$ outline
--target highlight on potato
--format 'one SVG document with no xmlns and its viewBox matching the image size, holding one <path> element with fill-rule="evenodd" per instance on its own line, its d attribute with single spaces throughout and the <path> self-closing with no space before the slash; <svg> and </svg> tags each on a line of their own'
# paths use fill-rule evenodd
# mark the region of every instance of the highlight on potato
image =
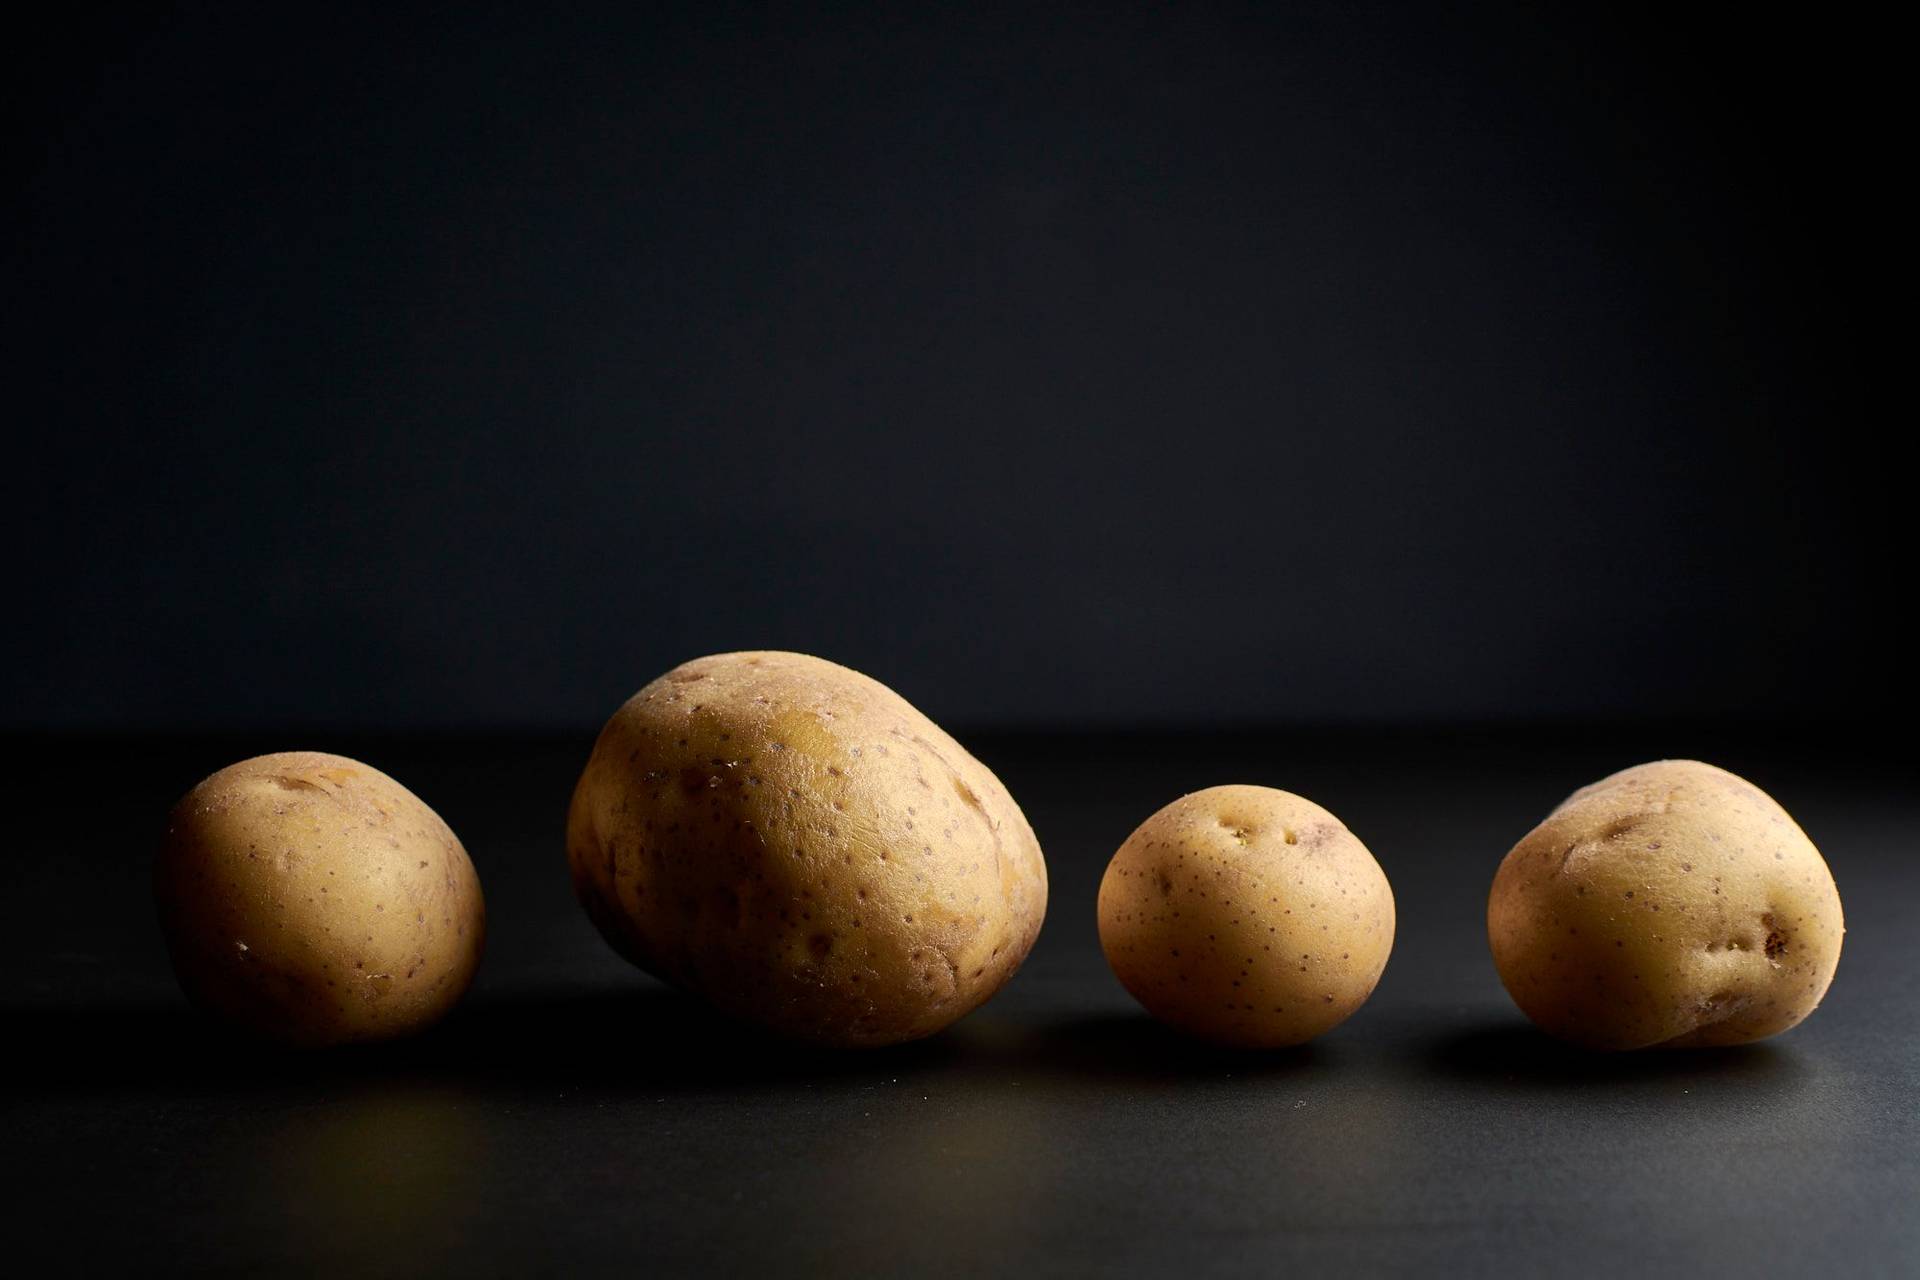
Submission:
<svg viewBox="0 0 1920 1280">
<path fill-rule="evenodd" d="M 238 1028 L 285 1044 L 309 1047 L 394 1038 L 420 1031 L 449 1013 L 472 983 L 484 944 L 485 912 L 479 879 L 463 846 L 435 812 L 394 779 L 359 761 L 312 751 L 257 756 L 226 767 L 198 784 L 174 807 L 154 870 L 154 894 L 170 958 L 184 990 L 195 1004 Z"/>
<path fill-rule="evenodd" d="M 835 1046 L 878 1046 L 934 1034 L 988 999 L 1014 974 L 1038 937 L 1048 898 L 1043 853 L 1021 811 L 994 774 L 906 700 L 872 678 L 816 657 L 769 651 L 720 654 L 686 662 L 641 689 L 604 725 L 577 785 L 568 818 L 567 851 L 577 896 L 608 942 L 639 967 L 734 1014 L 799 1039 Z"/>
<path fill-rule="evenodd" d="M 1602 1050 L 1731 1045 L 1777 1035 L 1807 1018 L 1828 990 L 1840 956 L 1844 924 L 1839 894 L 1827 864 L 1806 834 L 1771 796 L 1733 773 L 1703 763 L 1683 760 L 1648 763 L 1622 771 L 1575 792 L 1509 852 L 1496 873 L 1488 903 L 1488 938 L 1500 978 L 1522 1011 L 1543 1030 L 1575 1044 Z"/>
<path fill-rule="evenodd" d="M 1180 798 L 1148 818 L 1118 849 L 1104 874 L 1098 897 L 1098 931 L 1107 962 L 1124 987 L 1156 1018 L 1190 1035 L 1234 1046 L 1268 1049 L 1299 1044 L 1324 1033 L 1352 1016 L 1374 991 L 1391 952 L 1396 920 L 1391 885 L 1371 853 L 1332 813 L 1299 796 L 1265 786 L 1216 786 Z"/>
</svg>

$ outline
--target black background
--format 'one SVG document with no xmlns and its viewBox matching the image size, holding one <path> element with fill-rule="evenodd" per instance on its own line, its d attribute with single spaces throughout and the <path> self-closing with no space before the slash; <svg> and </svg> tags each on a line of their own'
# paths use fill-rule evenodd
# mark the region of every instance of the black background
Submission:
<svg viewBox="0 0 1920 1280">
<path fill-rule="evenodd" d="M 14 580 L 3 717 L 10 728 L 589 726 L 650 676 L 695 653 L 767 646 L 819 652 L 882 677 L 943 722 L 990 727 L 1731 715 L 1844 721 L 1913 706 L 1913 682 L 1894 676 L 1897 477 L 1872 444 L 1890 337 L 1867 318 L 1903 258 L 1890 244 L 1888 34 L 1835 13 L 1777 26 L 1749 13 L 1503 5 L 777 7 L 710 5 L 63 6 L 59 23 L 10 33 L 8 223 L 0 249 Z"/>
<path fill-rule="evenodd" d="M 69 6 L 6 34 L 6 233 L 0 239 L 10 618 L 0 633 L 0 748 L 10 757 L 11 851 L 0 859 L 0 1018 L 25 1084 L 4 1096 L 9 1255 L 39 1273 L 590 1274 L 1910 1274 L 1920 1262 L 1920 980 L 1910 723 L 1908 483 L 1880 442 L 1905 427 L 1884 304 L 1905 296 L 1892 35 L 1834 9 L 1778 26 L 1747 10 L 1411 3 L 870 9 L 737 6 Z M 1000 996 L 937 1038 L 877 1054 L 821 1055 L 723 1025 L 617 960 L 570 899 L 560 834 L 567 796 L 599 721 L 641 682 L 698 652 L 800 648 L 868 670 L 949 726 L 1010 785 L 1046 848 L 1053 902 L 1033 956 Z M 1569 790 L 1639 759 L 1710 758 L 1772 791 L 1823 848 L 1848 906 L 1847 949 L 1826 1005 L 1787 1037 L 1722 1053 L 1581 1056 L 1532 1033 L 1500 988 L 1484 947 L 1484 893 L 1502 853 Z M 242 756 L 299 746 L 353 754 L 399 777 L 449 819 L 476 861 L 489 903 L 488 954 L 472 994 L 442 1028 L 404 1044 L 297 1057 L 230 1040 L 193 1017 L 164 963 L 146 873 L 167 806 L 205 773 Z M 1221 1055 L 1158 1030 L 1101 963 L 1091 905 L 1102 867 L 1135 823 L 1179 793 L 1229 780 L 1288 786 L 1337 812 L 1381 860 L 1400 905 L 1395 952 L 1378 992 L 1347 1025 L 1290 1054 Z"/>
</svg>

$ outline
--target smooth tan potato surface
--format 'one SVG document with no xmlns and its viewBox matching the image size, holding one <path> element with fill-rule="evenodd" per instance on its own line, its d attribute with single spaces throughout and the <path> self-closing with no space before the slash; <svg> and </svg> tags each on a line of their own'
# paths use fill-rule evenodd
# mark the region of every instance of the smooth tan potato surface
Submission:
<svg viewBox="0 0 1920 1280">
<path fill-rule="evenodd" d="M 429 1025 L 452 1008 L 471 983 L 482 950 L 485 916 L 479 881 L 462 845 L 435 813 L 399 783 L 367 765 L 332 754 L 293 752 L 256 757 L 225 768 L 196 786 L 175 806 L 155 869 L 155 895 L 174 968 L 190 999 L 244 1028 L 290 1044 L 313 1046 L 401 1036 Z"/>
<path fill-rule="evenodd" d="M 983 1002 L 1009 978 L 1030 950 L 1044 916 L 1048 886 L 1041 851 L 1019 808 L 991 772 L 897 694 L 864 675 L 817 658 L 784 652 L 745 652 L 691 660 L 640 690 L 605 725 L 575 792 L 568 827 L 569 860 L 580 901 L 611 944 L 641 967 L 730 1011 L 794 1036 L 834 1045 L 879 1045 L 932 1034 Z"/>
<path fill-rule="evenodd" d="M 1334 815 L 1302 797 L 1269 787 L 1218 786 L 1183 797 L 1154 814 L 1123 843 L 1105 872 L 1098 899 L 1099 932 L 1107 960 L 1120 981 L 1156 1018 L 1191 1034 L 1234 1045 L 1271 1048 L 1305 1042 L 1344 1021 L 1371 995 L 1387 963 L 1395 928 L 1395 905 L 1388 881 L 1369 851 Z"/>
<path fill-rule="evenodd" d="M 1771 1036 L 1796 1025 L 1818 1005 L 1836 970 L 1844 929 L 1840 900 L 1830 872 L 1813 843 L 1771 797 L 1732 773 L 1696 761 L 1663 761 L 1630 768 L 1576 792 L 1515 846 L 1497 871 L 1488 906 L 1489 941 L 1502 981 L 1523 1011 L 1544 1030 L 1580 1045 L 1611 1050 L 1736 1044 Z"/>
</svg>

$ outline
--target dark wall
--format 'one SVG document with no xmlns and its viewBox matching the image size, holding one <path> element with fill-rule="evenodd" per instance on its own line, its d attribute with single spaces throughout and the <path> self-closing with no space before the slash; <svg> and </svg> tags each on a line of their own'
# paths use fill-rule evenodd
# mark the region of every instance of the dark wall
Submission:
<svg viewBox="0 0 1920 1280">
<path fill-rule="evenodd" d="M 1116 6 L 811 13 L 710 4 L 403 8 L 84 8 L 18 43 L 4 266 L 13 574 L 4 713 L 9 726 L 592 724 L 646 678 L 700 651 L 799 647 L 869 670 L 937 715 L 966 725 L 1749 713 L 1841 718 L 1912 697 L 1892 673 L 1891 603 L 1913 563 L 1893 537 L 1899 481 L 1869 443 L 1882 341 L 1863 317 L 1883 266 L 1882 32 L 1503 6 Z"/>
</svg>

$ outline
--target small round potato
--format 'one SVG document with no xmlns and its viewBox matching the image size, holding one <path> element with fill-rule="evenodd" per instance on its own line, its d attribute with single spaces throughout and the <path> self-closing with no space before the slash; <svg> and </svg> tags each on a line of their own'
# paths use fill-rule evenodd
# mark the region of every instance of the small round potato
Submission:
<svg viewBox="0 0 1920 1280">
<path fill-rule="evenodd" d="M 609 943 L 640 967 L 731 1012 L 796 1037 L 838 1046 L 883 1045 L 933 1034 L 986 1000 L 1010 978 L 1032 947 L 1044 915 L 1048 886 L 1042 853 L 1020 809 L 992 773 L 896 693 L 864 675 L 814 657 L 781 651 L 716 655 L 684 663 L 639 691 L 605 724 L 577 786 L 568 822 L 568 855 L 578 897 Z"/>
<path fill-rule="evenodd" d="M 1520 1008 L 1544 1031 L 1582 1046 L 1608 1050 L 1738 1044 L 1771 1036 L 1796 1025 L 1818 1005 L 1835 972 L 1843 936 L 1842 906 L 1829 868 L 1806 835 L 1771 797 L 1734 774 L 1696 761 L 1663 761 L 1633 767 L 1575 792 L 1512 849 L 1496 873 L 1488 904 L 1488 937 L 1499 976 Z"/>
<path fill-rule="evenodd" d="M 1105 872 L 1098 898 L 1098 929 L 1107 961 L 1123 985 L 1155 1018 L 1192 1035 L 1236 1046 L 1277 1047 L 1304 1043 L 1343 1022 L 1370 997 L 1387 963 L 1395 930 L 1395 907 L 1388 880 L 1366 847 L 1332 814 L 1300 796 L 1262 786 L 1228 785 L 1189 794 L 1155 813 L 1122 844 Z"/>
<path fill-rule="evenodd" d="M 175 806 L 155 869 L 155 895 L 172 962 L 183 987 L 194 1003 L 248 1030 L 299 1047 L 400 1037 L 428 1026 L 454 1007 L 473 979 L 484 940 L 484 905 L 476 873 L 459 840 L 430 808 L 386 774 L 350 759 L 321 753 L 295 752 L 254 757 L 223 769 L 196 786 Z"/>
</svg>

